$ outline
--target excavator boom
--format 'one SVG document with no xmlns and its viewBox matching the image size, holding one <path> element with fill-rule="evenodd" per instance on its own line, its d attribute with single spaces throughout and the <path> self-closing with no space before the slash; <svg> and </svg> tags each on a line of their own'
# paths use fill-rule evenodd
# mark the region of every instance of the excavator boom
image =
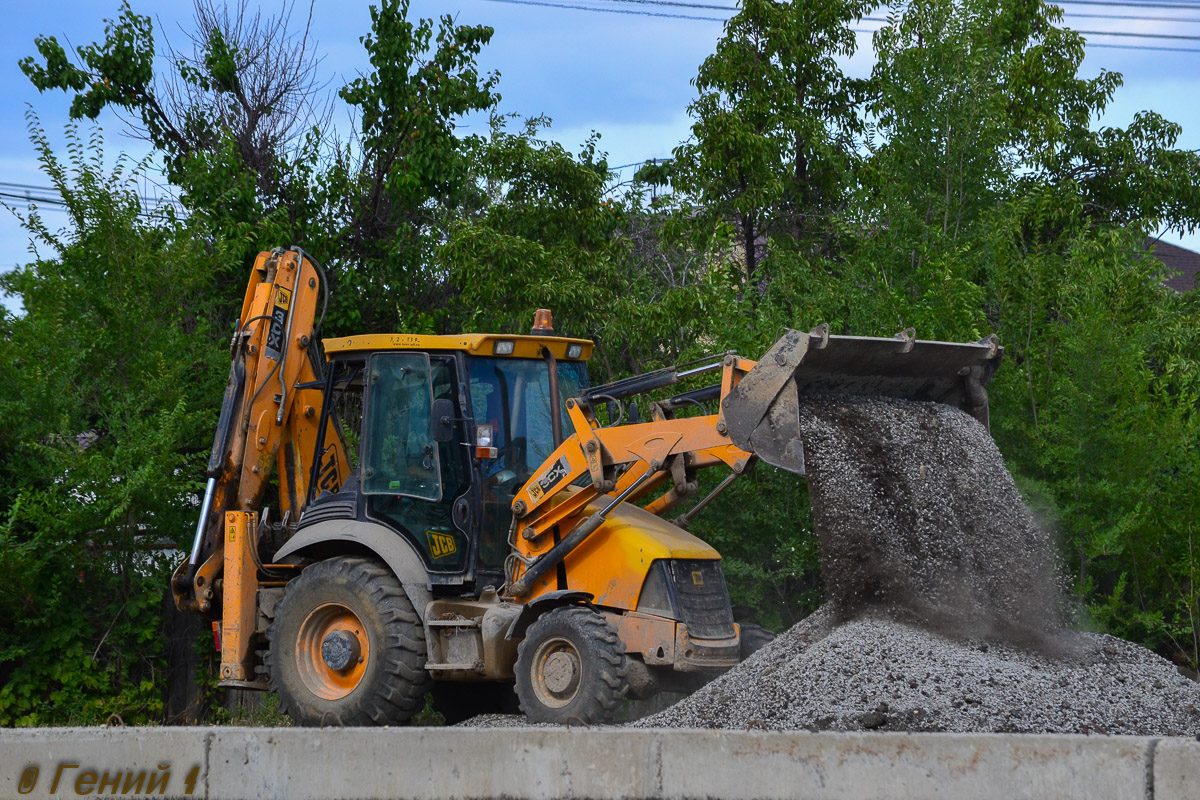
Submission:
<svg viewBox="0 0 1200 800">
<path fill-rule="evenodd" d="M 252 269 L 239 321 L 230 346 L 231 366 L 206 475 L 208 479 L 190 556 L 176 570 L 170 584 L 179 609 L 198 612 L 214 618 L 222 617 L 219 580 L 225 571 L 224 544 L 229 538 L 229 512 L 258 513 L 273 467 L 278 466 L 281 512 L 298 516 L 306 503 L 315 473 L 334 475 L 333 484 L 340 485 L 350 471 L 337 434 L 324 437 L 332 446 L 316 469 L 304 459 L 315 450 L 322 399 L 321 364 L 311 349 L 324 277 L 315 260 L 296 249 L 260 253 Z M 257 535 L 250 523 L 250 536 Z"/>
</svg>

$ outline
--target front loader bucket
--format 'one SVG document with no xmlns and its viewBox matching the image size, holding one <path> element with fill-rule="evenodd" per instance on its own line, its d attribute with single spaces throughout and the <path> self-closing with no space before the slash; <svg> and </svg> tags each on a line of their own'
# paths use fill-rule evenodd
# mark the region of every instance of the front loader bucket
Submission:
<svg viewBox="0 0 1200 800">
<path fill-rule="evenodd" d="M 722 413 L 733 443 L 773 465 L 803 475 L 804 457 L 799 431 L 799 394 L 844 394 L 877 395 L 910 400 L 941 402 L 960 407 L 986 426 L 989 420 L 986 387 L 999 365 L 1004 352 L 993 335 L 977 343 L 955 343 L 917 340 L 911 328 L 891 339 L 830 335 L 826 324 L 808 333 L 789 329 L 727 395 L 722 404 Z"/>
</svg>

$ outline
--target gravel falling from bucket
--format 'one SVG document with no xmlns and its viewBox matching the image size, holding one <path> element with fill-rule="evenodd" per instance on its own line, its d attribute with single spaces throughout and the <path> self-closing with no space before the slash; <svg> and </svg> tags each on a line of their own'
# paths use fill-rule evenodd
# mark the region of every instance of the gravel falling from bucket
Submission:
<svg viewBox="0 0 1200 800">
<path fill-rule="evenodd" d="M 989 432 L 974 418 L 948 405 L 877 398 L 815 397 L 802 401 L 800 415 L 815 533 L 820 543 L 822 576 L 835 621 L 849 620 L 869 611 L 953 635 L 995 636 L 1032 646 L 1055 647 L 1061 597 L 1050 536 L 1027 509 Z"/>
</svg>

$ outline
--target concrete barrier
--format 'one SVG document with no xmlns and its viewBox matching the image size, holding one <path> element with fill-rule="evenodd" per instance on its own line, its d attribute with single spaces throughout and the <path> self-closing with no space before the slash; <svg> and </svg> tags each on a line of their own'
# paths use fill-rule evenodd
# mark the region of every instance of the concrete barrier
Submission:
<svg viewBox="0 0 1200 800">
<path fill-rule="evenodd" d="M 1187 798 L 1191 800 L 1200 800 L 1200 736 L 1196 739 L 1164 739 L 1156 743 L 1153 755 L 1153 796 L 1157 798 Z"/>
<path fill-rule="evenodd" d="M 1152 800 L 1200 800 L 1200 741 L 1133 737 L 1018 735 L 775 733 L 748 731 L 710 731 L 536 728 L 264 729 L 214 728 L 44 729 L 0 731 L 0 798 L 146 795 L 222 799 L 229 798 L 403 798 L 447 800 L 454 798 L 858 798 L 1004 798 L 1124 798 Z"/>
</svg>

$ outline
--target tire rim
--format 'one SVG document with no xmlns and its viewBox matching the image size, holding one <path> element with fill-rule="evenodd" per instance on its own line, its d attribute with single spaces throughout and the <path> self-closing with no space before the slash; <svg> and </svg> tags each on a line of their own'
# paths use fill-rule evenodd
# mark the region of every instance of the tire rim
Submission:
<svg viewBox="0 0 1200 800">
<path fill-rule="evenodd" d="M 337 603 L 327 603 L 319 606 L 309 613 L 300 626 L 297 651 L 299 674 L 304 685 L 316 696 L 326 700 L 338 700 L 352 693 L 363 680 L 369 660 L 370 644 L 361 620 L 350 608 Z M 330 667 L 322 653 L 323 645 L 332 636 L 352 644 L 354 656 L 341 670 Z"/>
<path fill-rule="evenodd" d="M 533 672 L 532 688 L 539 702 L 544 706 L 550 708 L 561 708 L 571 703 L 578 693 L 582 675 L 582 659 L 575 645 L 564 637 L 553 637 L 540 644 L 534 654 L 532 661 Z"/>
</svg>

